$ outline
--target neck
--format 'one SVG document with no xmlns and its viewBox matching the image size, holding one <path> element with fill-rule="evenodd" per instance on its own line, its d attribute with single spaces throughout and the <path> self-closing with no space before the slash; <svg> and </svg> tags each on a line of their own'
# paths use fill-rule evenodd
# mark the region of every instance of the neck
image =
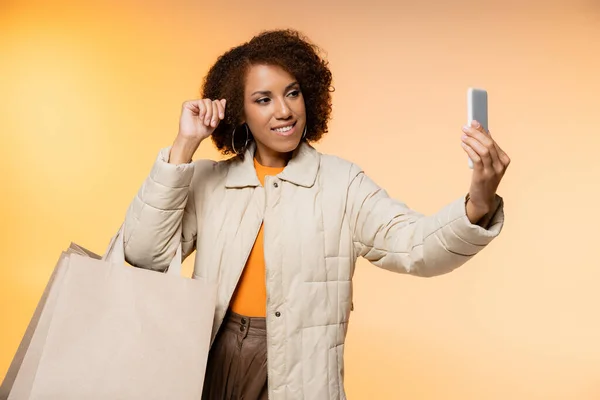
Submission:
<svg viewBox="0 0 600 400">
<path fill-rule="evenodd" d="M 268 167 L 281 168 L 286 166 L 292 155 L 292 152 L 286 153 L 280 153 L 275 151 L 271 149 L 268 149 L 261 145 L 257 144 L 255 157 L 259 164 L 263 166 Z"/>
</svg>

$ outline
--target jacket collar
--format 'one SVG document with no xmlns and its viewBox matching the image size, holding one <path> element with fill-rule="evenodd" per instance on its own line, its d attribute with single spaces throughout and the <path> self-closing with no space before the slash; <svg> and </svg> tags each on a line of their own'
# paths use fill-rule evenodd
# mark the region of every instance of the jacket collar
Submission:
<svg viewBox="0 0 600 400">
<path fill-rule="evenodd" d="M 320 163 L 320 157 L 318 152 L 312 146 L 305 142 L 301 142 L 285 168 L 277 177 L 283 180 L 299 186 L 310 187 L 315 183 Z M 239 157 L 235 157 L 230 160 L 231 163 L 229 167 L 225 185 L 228 188 L 238 188 L 252 186 L 260 186 L 253 161 L 255 150 L 255 143 L 253 142 L 245 152 L 243 160 Z"/>
</svg>

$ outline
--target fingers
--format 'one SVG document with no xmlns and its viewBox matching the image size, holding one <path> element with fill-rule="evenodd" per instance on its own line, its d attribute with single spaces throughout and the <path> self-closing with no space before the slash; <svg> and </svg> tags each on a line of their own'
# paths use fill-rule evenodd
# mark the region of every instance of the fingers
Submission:
<svg viewBox="0 0 600 400">
<path fill-rule="evenodd" d="M 482 126 L 475 121 L 471 127 L 467 126 L 463 127 L 463 131 L 465 134 L 462 138 L 463 142 L 478 154 L 481 166 L 488 168 L 493 168 L 496 172 L 500 172 L 505 168 L 500 161 L 494 140 L 486 133 Z M 476 160 L 472 159 L 475 164 Z"/>
<path fill-rule="evenodd" d="M 185 101 L 182 105 L 182 109 L 187 109 L 193 112 L 193 113 L 200 114 L 202 111 L 201 101 L 199 100 L 188 100 L 190 101 Z"/>
<path fill-rule="evenodd" d="M 463 127 L 463 135 L 461 144 L 477 168 L 481 168 L 493 170 L 497 174 L 503 174 L 511 161 L 509 157 L 494 140 L 489 132 L 487 134 L 483 128 L 477 121 L 473 121 L 472 125 Z"/>
<path fill-rule="evenodd" d="M 220 120 L 218 107 L 216 103 L 217 103 L 217 101 L 213 101 L 211 105 L 212 109 L 212 117 L 210 121 L 210 126 L 214 128 L 215 128 Z"/>
<path fill-rule="evenodd" d="M 476 139 L 467 135 L 463 135 L 461 139 L 462 139 L 463 144 L 467 145 L 471 149 L 476 152 L 477 156 L 476 158 L 471 158 L 476 168 L 480 168 L 493 169 L 493 160 L 490 149 L 484 145 Z"/>
<path fill-rule="evenodd" d="M 472 126 L 463 126 L 463 132 L 479 141 L 485 146 L 489 149 L 493 144 L 493 140 L 489 134 L 485 132 L 485 130 L 477 121 L 473 121 Z"/>
<path fill-rule="evenodd" d="M 484 134 L 488 134 L 483 126 L 477 120 L 473 120 L 469 126 L 483 133 Z"/>
<path fill-rule="evenodd" d="M 198 115 L 199 120 L 202 121 L 206 113 L 206 107 L 203 100 L 199 99 L 195 99 L 197 100 L 186 101 L 184 104 L 184 108 L 188 108 L 194 112 L 194 115 Z"/>
<path fill-rule="evenodd" d="M 469 157 L 473 162 L 474 165 L 481 165 L 482 161 L 478 154 L 467 144 L 463 142 L 462 141 L 461 145 L 466 153 L 467 153 Z"/>
<path fill-rule="evenodd" d="M 205 126 L 210 126 L 212 120 L 213 114 L 213 109 L 212 100 L 210 99 L 203 99 L 202 101 L 206 110 L 203 120 Z"/>
<path fill-rule="evenodd" d="M 226 100 L 224 99 L 223 99 L 214 102 L 217 104 L 218 108 L 218 114 L 220 119 L 222 120 L 224 119 Z"/>
<path fill-rule="evenodd" d="M 504 152 L 496 142 L 494 142 L 498 155 L 500 160 L 506 169 L 508 167 L 511 161 L 510 157 Z"/>
<path fill-rule="evenodd" d="M 223 99 L 221 100 L 214 100 L 212 104 L 213 108 L 213 116 L 211 121 L 211 125 L 214 129 L 215 128 L 217 127 L 220 121 L 224 119 L 224 104 L 225 100 Z"/>
<path fill-rule="evenodd" d="M 511 161 L 510 157 L 504 151 L 498 144 L 498 143 L 494 141 L 494 146 L 498 155 L 498 157 L 500 161 L 504 168 L 505 169 L 508 167 Z M 490 132 L 489 134 L 490 138 L 492 136 Z"/>
<path fill-rule="evenodd" d="M 217 100 L 204 99 L 205 104 L 207 108 L 207 112 L 204 121 L 205 125 L 215 128 L 217 127 L 220 121 L 224 119 L 225 109 L 225 99 Z"/>
<path fill-rule="evenodd" d="M 184 102 L 183 107 L 192 111 L 194 115 L 198 115 L 198 120 L 204 125 L 208 127 L 216 127 L 223 118 L 224 120 L 226 100 L 224 99 L 219 100 L 203 99 L 197 99 Z"/>
</svg>

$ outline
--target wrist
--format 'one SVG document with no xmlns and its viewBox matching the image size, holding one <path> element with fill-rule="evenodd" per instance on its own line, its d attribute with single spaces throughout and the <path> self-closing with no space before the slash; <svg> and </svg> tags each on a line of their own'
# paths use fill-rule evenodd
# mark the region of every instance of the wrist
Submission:
<svg viewBox="0 0 600 400">
<path fill-rule="evenodd" d="M 466 214 L 469 220 L 472 224 L 476 224 L 486 215 L 491 211 L 491 206 L 485 205 L 480 205 L 474 204 L 470 197 L 468 193 L 465 202 Z"/>
<path fill-rule="evenodd" d="M 170 151 L 169 158 L 168 162 L 172 164 L 183 164 L 192 162 L 192 158 L 195 152 L 199 146 L 201 142 L 201 140 L 185 138 L 178 135 L 173 144 Z"/>
</svg>

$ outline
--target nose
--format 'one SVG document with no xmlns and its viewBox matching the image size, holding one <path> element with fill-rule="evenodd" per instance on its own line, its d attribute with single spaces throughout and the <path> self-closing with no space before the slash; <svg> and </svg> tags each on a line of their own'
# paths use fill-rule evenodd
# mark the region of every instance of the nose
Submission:
<svg viewBox="0 0 600 400">
<path fill-rule="evenodd" d="M 289 119 L 292 115 L 291 110 L 287 103 L 286 103 L 285 99 L 282 99 L 277 102 L 276 101 L 275 114 L 275 118 L 281 120 L 285 120 Z"/>
</svg>

